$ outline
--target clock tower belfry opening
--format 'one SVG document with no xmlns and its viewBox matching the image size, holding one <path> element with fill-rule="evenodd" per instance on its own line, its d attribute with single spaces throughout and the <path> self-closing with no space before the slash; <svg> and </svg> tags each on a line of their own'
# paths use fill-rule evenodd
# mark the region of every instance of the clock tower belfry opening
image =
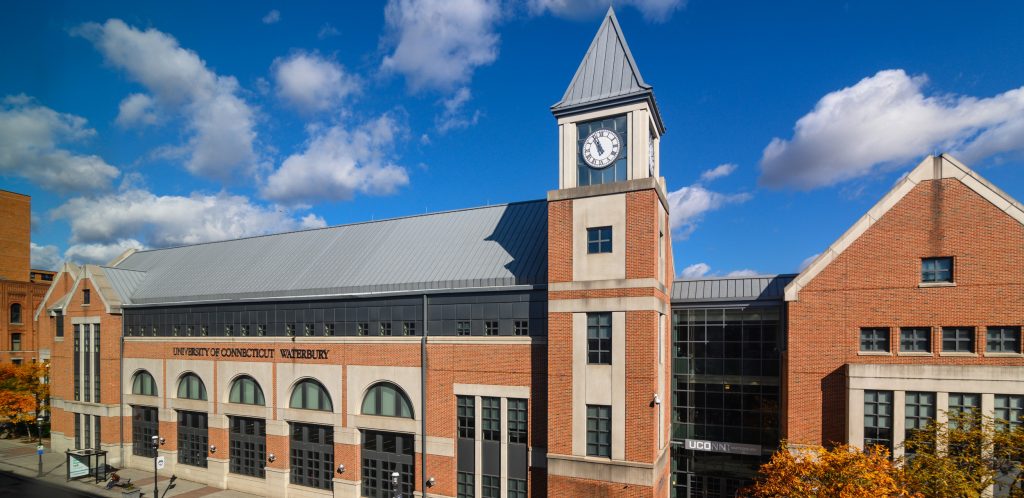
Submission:
<svg viewBox="0 0 1024 498">
<path fill-rule="evenodd" d="M 548 487 L 551 496 L 593 496 L 620 490 L 625 485 L 645 496 L 668 496 L 670 487 L 670 416 L 669 295 L 673 274 L 667 198 L 658 149 L 665 128 L 651 87 L 641 76 L 614 13 L 610 8 L 562 99 L 551 108 L 559 127 L 559 189 L 548 192 Z"/>
</svg>

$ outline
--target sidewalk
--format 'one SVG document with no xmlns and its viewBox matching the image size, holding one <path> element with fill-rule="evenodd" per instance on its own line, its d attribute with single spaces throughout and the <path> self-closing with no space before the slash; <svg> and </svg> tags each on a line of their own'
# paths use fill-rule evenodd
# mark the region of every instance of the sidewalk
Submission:
<svg viewBox="0 0 1024 498">
<path fill-rule="evenodd" d="M 110 490 L 105 490 L 105 483 L 95 483 L 93 478 L 84 478 L 67 482 L 65 454 L 50 452 L 49 441 L 43 440 L 47 447 L 43 456 L 43 476 L 41 480 L 82 492 L 90 493 L 100 497 L 120 498 L 122 489 L 116 487 Z M 21 438 L 14 439 L 0 439 L 0 469 L 35 479 L 38 471 L 38 457 L 36 453 L 36 442 Z M 218 498 L 250 498 L 258 496 L 240 492 L 216 488 L 178 478 L 175 482 L 175 487 L 167 492 L 165 496 L 169 498 L 197 498 L 201 497 Z M 136 469 L 117 470 L 123 481 L 128 479 L 140 489 L 144 498 L 152 498 L 153 488 L 153 472 Z M 163 497 L 169 476 L 159 476 L 160 492 Z"/>
</svg>

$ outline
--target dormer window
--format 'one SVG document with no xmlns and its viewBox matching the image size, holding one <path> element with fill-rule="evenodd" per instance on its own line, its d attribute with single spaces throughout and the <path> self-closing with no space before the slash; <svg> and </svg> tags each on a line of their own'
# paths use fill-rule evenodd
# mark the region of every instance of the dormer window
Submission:
<svg viewBox="0 0 1024 498">
<path fill-rule="evenodd" d="M 932 258 L 923 258 L 921 270 L 921 283 L 953 283 L 953 257 L 934 257 Z"/>
<path fill-rule="evenodd" d="M 82 293 L 83 299 L 82 304 L 85 305 L 89 305 L 91 301 L 90 289 L 83 289 L 83 295 Z"/>
</svg>

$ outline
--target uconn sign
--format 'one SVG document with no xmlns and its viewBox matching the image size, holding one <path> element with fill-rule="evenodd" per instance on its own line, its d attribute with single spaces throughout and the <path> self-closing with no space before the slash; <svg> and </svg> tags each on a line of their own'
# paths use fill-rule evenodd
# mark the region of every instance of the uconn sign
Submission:
<svg viewBox="0 0 1024 498">
<path fill-rule="evenodd" d="M 761 455 L 761 446 L 756 445 L 711 441 L 690 439 L 684 439 L 685 449 L 689 450 L 700 451 L 738 454 L 749 455 Z"/>
</svg>

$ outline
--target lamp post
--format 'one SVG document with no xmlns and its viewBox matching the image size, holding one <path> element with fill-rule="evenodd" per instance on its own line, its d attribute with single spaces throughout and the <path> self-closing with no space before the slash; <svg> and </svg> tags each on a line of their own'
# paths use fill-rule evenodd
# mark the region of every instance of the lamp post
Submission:
<svg viewBox="0 0 1024 498">
<path fill-rule="evenodd" d="M 402 498 L 399 488 L 399 480 L 400 474 L 397 472 L 392 472 L 391 475 L 393 495 L 393 498 Z"/>
<path fill-rule="evenodd" d="M 157 435 L 153 435 L 151 439 L 154 452 L 153 463 L 154 461 L 154 498 L 159 498 L 158 477 L 158 473 L 157 464 L 158 458 L 159 438 Z"/>
<path fill-rule="evenodd" d="M 38 466 L 37 477 L 43 477 L 43 456 L 44 448 L 41 436 L 41 433 L 43 424 L 40 413 L 38 410 L 36 413 L 36 417 L 38 440 L 37 452 L 38 458 Z"/>
</svg>

